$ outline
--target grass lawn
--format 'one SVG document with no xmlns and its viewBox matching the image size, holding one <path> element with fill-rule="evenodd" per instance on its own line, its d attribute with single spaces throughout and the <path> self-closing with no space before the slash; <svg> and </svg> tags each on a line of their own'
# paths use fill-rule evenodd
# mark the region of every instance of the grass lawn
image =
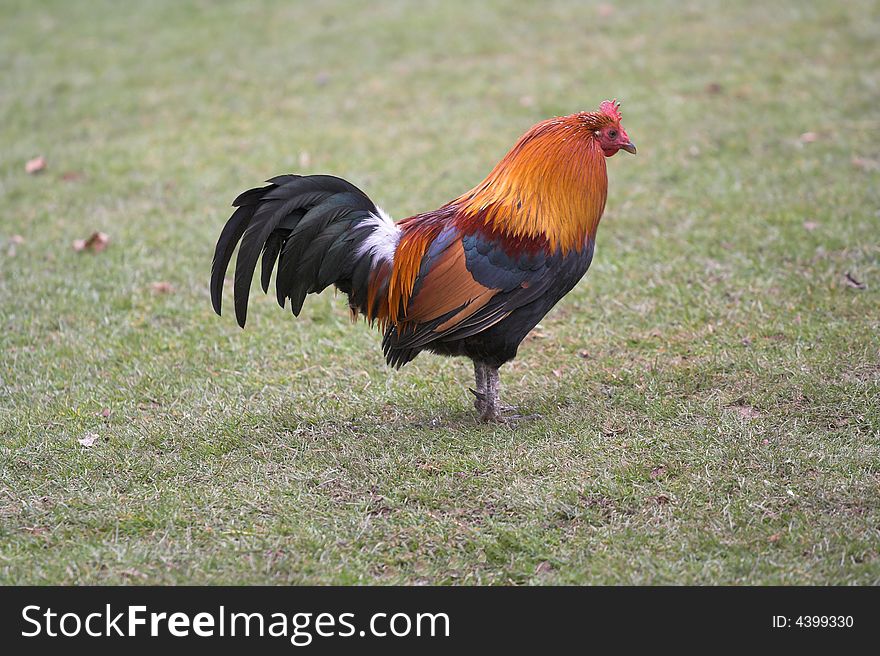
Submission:
<svg viewBox="0 0 880 656">
<path fill-rule="evenodd" d="M 18 0 L 0 6 L 0 580 L 9 583 L 878 584 L 880 579 L 880 9 L 878 2 L 617 2 L 613 6 L 566 2 L 295 3 L 41 2 Z M 513 426 L 481 426 L 470 403 L 471 364 L 424 354 L 398 374 L 384 366 L 376 330 L 349 321 L 344 299 L 329 292 L 309 299 L 298 321 L 259 293 L 253 296 L 247 331 L 212 313 L 207 286 L 214 244 L 237 193 L 282 172 L 332 173 L 352 180 L 398 219 L 439 205 L 477 183 L 529 125 L 549 116 L 593 108 L 616 96 L 640 155 L 619 154 L 609 162 L 609 201 L 591 271 L 524 343 L 517 361 L 501 369 L 506 400 L 543 417 Z M 76 252 L 70 244 L 100 229 L 112 240 L 102 253 Z M 24 162 L 44 155 L 46 170 L 28 175 Z"/>
</svg>

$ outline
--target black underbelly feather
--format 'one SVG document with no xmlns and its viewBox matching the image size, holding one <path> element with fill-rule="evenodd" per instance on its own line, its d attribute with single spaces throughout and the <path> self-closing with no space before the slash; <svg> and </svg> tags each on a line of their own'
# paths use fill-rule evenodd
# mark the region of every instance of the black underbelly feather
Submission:
<svg viewBox="0 0 880 656">
<path fill-rule="evenodd" d="M 544 293 L 534 300 L 513 310 L 509 316 L 484 331 L 459 340 L 439 341 L 432 342 L 426 346 L 427 350 L 443 355 L 462 356 L 497 367 L 515 358 L 519 346 L 526 336 L 567 293 L 571 291 L 586 273 L 591 263 L 594 251 L 594 242 L 590 241 L 587 248 L 580 252 L 572 252 L 566 256 L 559 258 L 552 269 L 546 272 L 553 280 Z"/>
</svg>

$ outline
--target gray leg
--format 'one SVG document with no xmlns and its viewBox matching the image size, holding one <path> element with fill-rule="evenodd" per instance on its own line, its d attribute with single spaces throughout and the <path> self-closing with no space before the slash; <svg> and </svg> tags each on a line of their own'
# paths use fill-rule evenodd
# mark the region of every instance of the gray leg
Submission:
<svg viewBox="0 0 880 656">
<path fill-rule="evenodd" d="M 486 365 L 479 362 L 474 362 L 475 380 L 476 389 L 469 390 L 474 394 L 475 398 L 474 405 L 478 412 L 483 413 L 485 409 L 487 401 L 486 392 L 486 384 L 487 380 L 486 371 Z"/>
<path fill-rule="evenodd" d="M 500 401 L 500 376 L 497 368 L 486 365 L 485 367 L 486 379 L 485 406 L 481 411 L 480 419 L 484 421 L 503 422 L 502 409 Z"/>
<path fill-rule="evenodd" d="M 498 368 L 484 365 L 485 375 L 485 392 L 483 406 L 476 404 L 481 421 L 505 423 L 511 421 L 526 420 L 540 418 L 539 414 L 527 415 L 521 415 L 516 412 L 516 408 L 502 404 L 500 400 L 500 376 Z"/>
</svg>

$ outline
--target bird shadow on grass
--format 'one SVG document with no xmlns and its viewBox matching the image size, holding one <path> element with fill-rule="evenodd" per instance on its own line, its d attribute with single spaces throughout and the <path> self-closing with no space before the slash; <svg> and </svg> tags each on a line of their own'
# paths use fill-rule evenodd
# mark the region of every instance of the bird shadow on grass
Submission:
<svg viewBox="0 0 880 656">
<path fill-rule="evenodd" d="M 392 410 L 388 407 L 353 407 L 341 413 L 339 408 L 328 409 L 320 414 L 305 415 L 287 407 L 277 407 L 271 410 L 267 423 L 289 432 L 306 431 L 331 435 L 341 432 L 367 436 L 405 431 L 425 431 L 450 430 L 456 431 L 513 430 L 538 425 L 547 418 L 547 409 L 560 406 L 555 400 L 538 398 L 512 409 L 506 422 L 485 422 L 480 419 L 476 410 L 471 407 L 453 406 L 446 408 L 427 410 L 423 407 L 396 406 Z"/>
</svg>

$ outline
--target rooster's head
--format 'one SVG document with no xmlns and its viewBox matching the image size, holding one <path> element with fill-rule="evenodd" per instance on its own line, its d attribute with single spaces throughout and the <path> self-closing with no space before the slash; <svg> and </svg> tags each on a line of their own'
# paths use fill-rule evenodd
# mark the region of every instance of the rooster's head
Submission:
<svg viewBox="0 0 880 656">
<path fill-rule="evenodd" d="M 600 104 L 599 112 L 591 115 L 598 118 L 595 125 L 594 134 L 605 156 L 610 157 L 617 153 L 621 149 L 633 154 L 637 152 L 635 146 L 629 138 L 621 123 L 622 116 L 619 109 L 620 105 L 618 101 L 605 101 Z"/>
</svg>

